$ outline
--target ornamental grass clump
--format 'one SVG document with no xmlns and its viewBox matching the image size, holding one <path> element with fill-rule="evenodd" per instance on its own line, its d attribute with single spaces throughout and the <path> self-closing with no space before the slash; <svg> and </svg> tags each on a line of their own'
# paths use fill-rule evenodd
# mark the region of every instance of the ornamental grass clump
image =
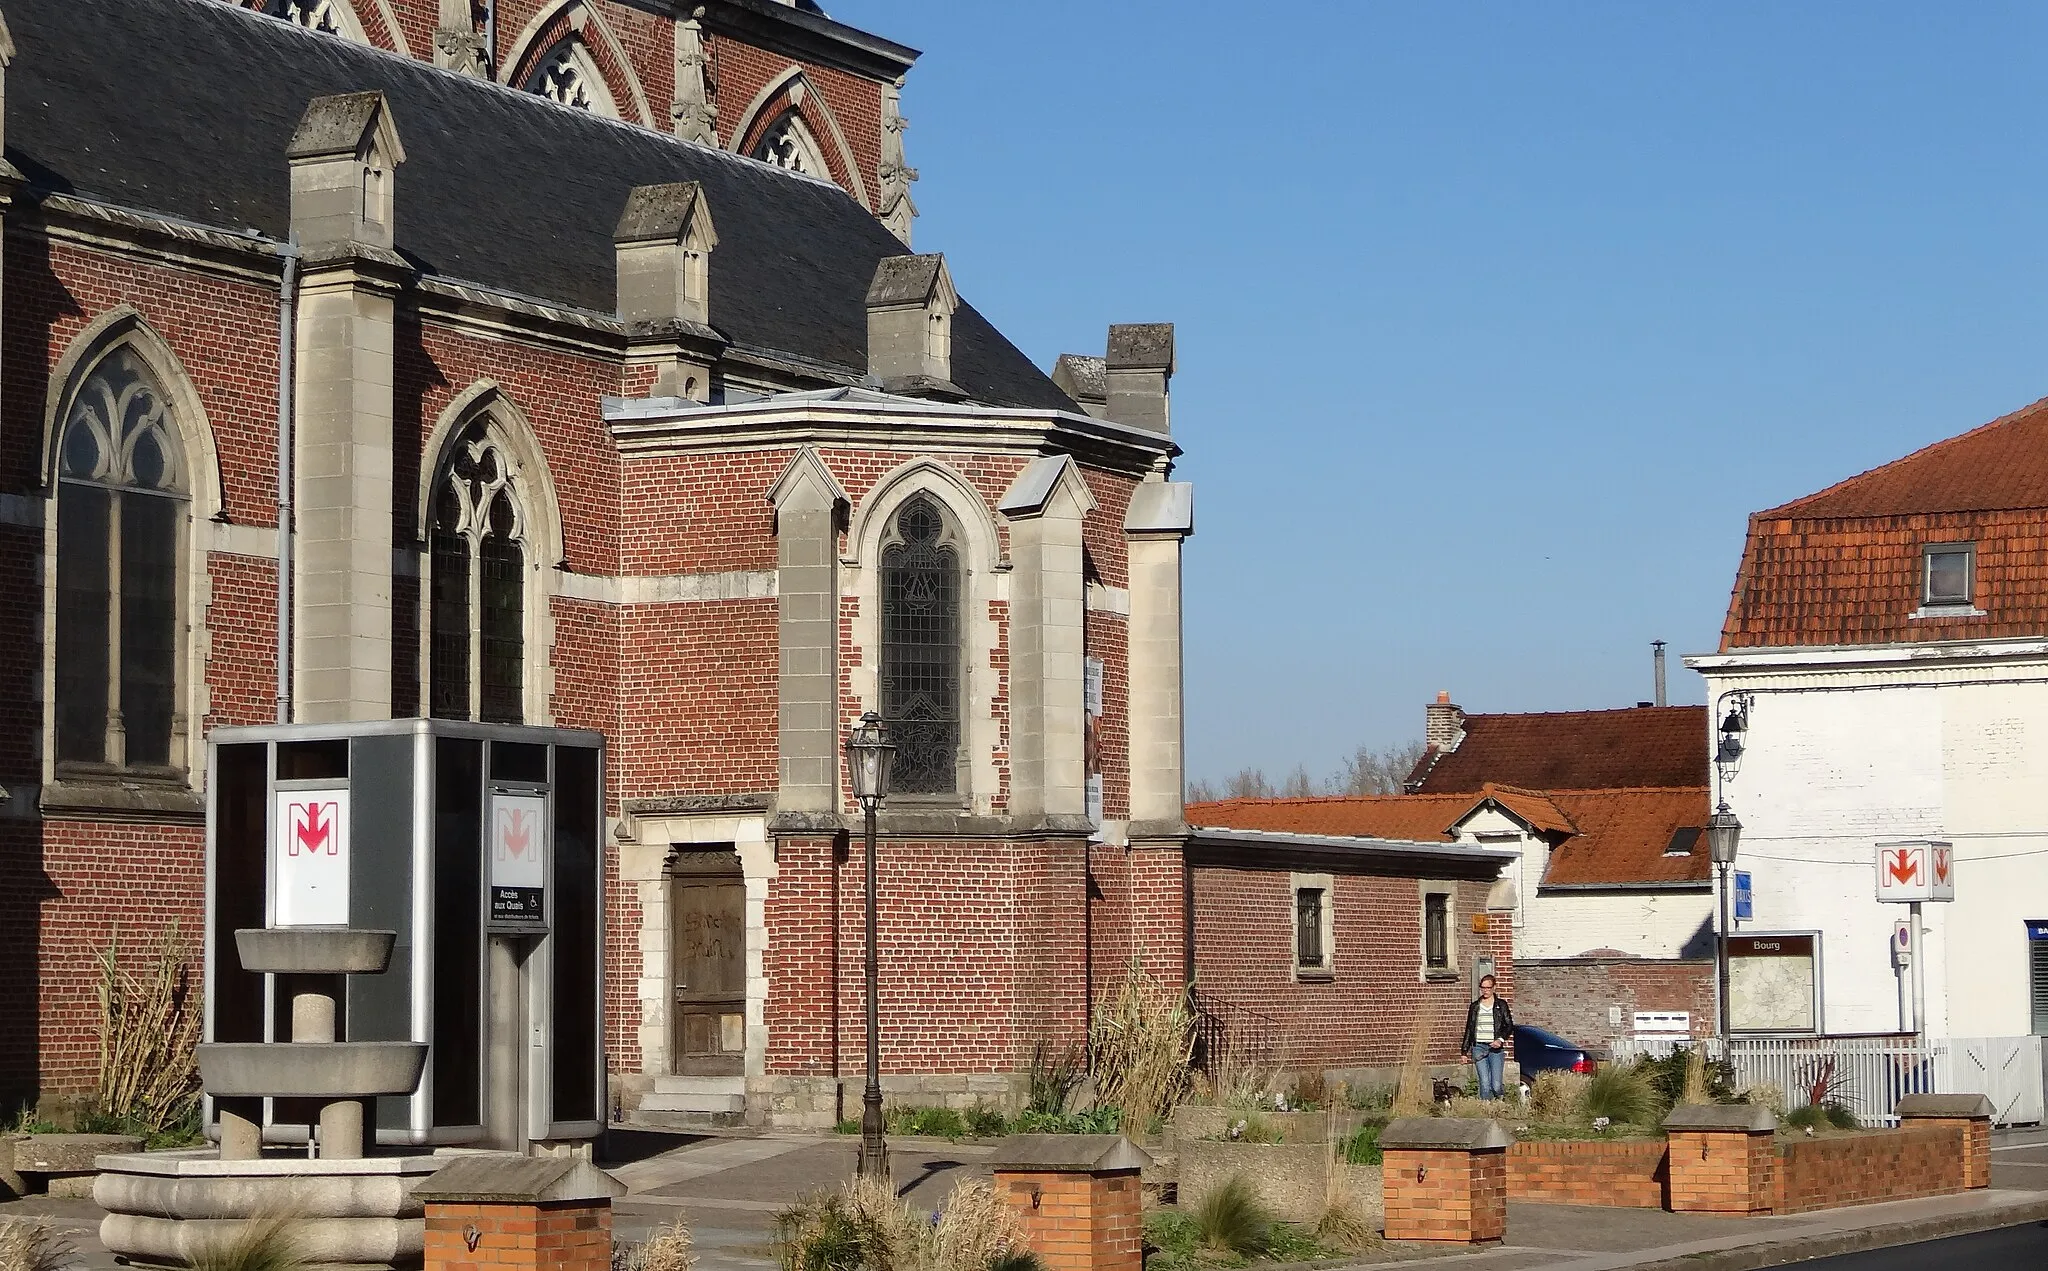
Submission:
<svg viewBox="0 0 2048 1271">
<path fill-rule="evenodd" d="M 1243 1258 L 1259 1257 L 1271 1247 L 1275 1217 L 1245 1177 L 1234 1176 L 1212 1191 L 1188 1211 L 1204 1246 L 1213 1253 Z"/>
<path fill-rule="evenodd" d="M 92 1110 L 95 1128 L 109 1128 L 153 1139 L 179 1126 L 196 1126 L 200 1089 L 194 1052 L 201 1023 L 199 996 L 191 971 L 188 946 L 175 921 L 160 932 L 138 973 L 124 966 L 119 953 L 118 928 L 98 953 L 99 1077 Z"/>
<path fill-rule="evenodd" d="M 1184 991 L 1166 986 L 1133 963 L 1111 1002 L 1095 1022 L 1092 1045 L 1099 1102 L 1119 1109 L 1127 1132 L 1141 1132 L 1171 1111 L 1190 1091 L 1196 1020 Z"/>
<path fill-rule="evenodd" d="M 612 1271 L 692 1271 L 698 1260 L 694 1251 L 692 1234 L 687 1224 L 678 1221 L 655 1228 L 646 1240 L 638 1244 L 616 1244 L 612 1258 Z"/>
<path fill-rule="evenodd" d="M 1584 1074 L 1562 1071 L 1546 1071 L 1535 1076 L 1530 1102 L 1530 1116 L 1533 1121 L 1548 1124 L 1573 1124 L 1585 1119 L 1586 1090 L 1590 1079 Z"/>
<path fill-rule="evenodd" d="M 1659 1120 L 1660 1100 L 1648 1074 L 1639 1063 L 1607 1064 L 1592 1075 L 1585 1086 L 1583 1102 L 1583 1115 L 1597 1121 L 1604 1119 L 1611 1124 L 1649 1125 Z"/>
<path fill-rule="evenodd" d="M 776 1227 L 783 1271 L 1035 1271 L 1037 1261 L 1024 1244 L 1021 1226 L 987 1180 L 970 1181 L 954 1188 L 933 1218 L 922 1217 L 897 1198 L 888 1183 L 861 1177 L 836 1191 L 810 1194 L 776 1216 Z"/>
<path fill-rule="evenodd" d="M 300 1225 L 289 1216 L 269 1215 L 249 1219 L 233 1230 L 206 1243 L 197 1252 L 190 1263 L 191 1271 L 308 1271 L 309 1257 Z"/>
<path fill-rule="evenodd" d="M 1431 1036 L 1429 1024 L 1418 1011 L 1409 1027 L 1407 1052 L 1403 1062 L 1390 1111 L 1395 1118 L 1431 1115 L 1435 1103 L 1433 1088 L 1428 1069 L 1427 1057 Z"/>
</svg>

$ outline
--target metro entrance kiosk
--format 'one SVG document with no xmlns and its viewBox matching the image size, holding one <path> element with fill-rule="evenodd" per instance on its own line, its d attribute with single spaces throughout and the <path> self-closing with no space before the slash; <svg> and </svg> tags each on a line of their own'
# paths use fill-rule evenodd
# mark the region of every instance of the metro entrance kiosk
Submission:
<svg viewBox="0 0 2048 1271">
<path fill-rule="evenodd" d="M 594 1138 L 603 1129 L 605 1100 L 601 1020 L 603 738 L 596 732 L 412 719 L 347 724 L 220 728 L 209 737 L 205 1034 L 208 1042 L 276 1042 L 290 1039 L 292 977 L 244 971 L 234 935 L 239 928 L 342 927 L 397 932 L 387 974 L 349 977 L 338 1014 L 339 1040 L 428 1042 L 425 1074 L 414 1094 L 377 1099 L 374 1142 L 384 1145 L 476 1144 L 511 1151 Z M 316 1114 L 287 1098 L 264 1099 L 263 1136 L 269 1142 L 304 1142 Z"/>
</svg>

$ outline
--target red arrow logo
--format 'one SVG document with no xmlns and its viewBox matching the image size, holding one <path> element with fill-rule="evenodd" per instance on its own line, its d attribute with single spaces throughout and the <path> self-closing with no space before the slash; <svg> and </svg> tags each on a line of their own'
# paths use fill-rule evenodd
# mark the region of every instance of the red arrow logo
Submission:
<svg viewBox="0 0 2048 1271">
<path fill-rule="evenodd" d="M 1890 851 L 1887 871 L 1896 885 L 1911 885 L 1919 882 L 1920 864 L 1916 850 L 1902 848 Z"/>
<path fill-rule="evenodd" d="M 505 848 L 511 857 L 522 856 L 530 843 L 532 832 L 529 812 L 513 810 L 506 813 L 506 821 L 502 836 Z"/>
<path fill-rule="evenodd" d="M 289 854 L 298 855 L 301 847 L 309 855 L 318 855 L 322 847 L 326 847 L 330 855 L 338 854 L 338 849 L 332 841 L 334 824 L 333 816 L 336 806 L 333 802 L 295 805 L 293 835 Z"/>
<path fill-rule="evenodd" d="M 1950 849 L 1942 848 L 1936 848 L 1934 854 L 1934 876 L 1936 884 L 1946 884 L 1950 878 L 1952 853 Z"/>
</svg>

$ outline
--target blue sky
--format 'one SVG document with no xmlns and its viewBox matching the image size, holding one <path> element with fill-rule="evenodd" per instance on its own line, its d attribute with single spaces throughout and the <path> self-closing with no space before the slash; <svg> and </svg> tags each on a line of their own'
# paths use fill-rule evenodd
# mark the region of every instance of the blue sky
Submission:
<svg viewBox="0 0 2048 1271">
<path fill-rule="evenodd" d="M 1174 421 L 1199 510 L 1186 570 L 1189 775 L 1218 778 L 1244 765 L 1331 771 L 1351 748 L 1418 737 L 1423 703 L 1444 688 L 1471 712 L 1621 707 L 1650 696 L 1650 640 L 1692 653 L 1715 645 L 1748 513 L 1814 490 L 2048 394 L 2042 245 L 2048 242 L 2048 6 L 1832 4 L 1210 4 L 843 0 L 834 15 L 926 50 L 905 92 L 921 251 L 945 251 L 962 290 L 1043 366 L 1063 350 L 1099 352 L 1109 321 L 1178 323 Z M 1701 701 L 1699 679 L 1673 662 L 1672 700 Z"/>
</svg>

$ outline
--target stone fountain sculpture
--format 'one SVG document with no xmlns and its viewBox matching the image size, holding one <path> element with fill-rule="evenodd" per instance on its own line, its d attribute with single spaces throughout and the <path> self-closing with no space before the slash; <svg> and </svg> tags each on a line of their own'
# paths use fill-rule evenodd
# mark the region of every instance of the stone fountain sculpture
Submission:
<svg viewBox="0 0 2048 1271">
<path fill-rule="evenodd" d="M 410 1189 L 444 1162 L 429 1154 L 369 1155 L 375 1097 L 411 1094 L 420 1084 L 428 1049 L 426 1042 L 338 1041 L 343 976 L 386 972 L 396 933 L 326 926 L 237 930 L 236 942 L 244 970 L 292 977 L 291 1041 L 287 1043 L 207 1043 L 196 1048 L 201 1082 L 220 1112 L 220 1149 L 103 1156 L 93 1198 L 107 1211 L 100 1237 L 109 1251 L 137 1265 L 182 1266 L 250 1217 L 278 1214 L 292 1217 L 315 1266 L 408 1268 L 420 1266 L 424 1241 L 423 1214 Z M 265 1149 L 261 1140 L 261 1099 L 300 1099 L 318 1104 L 317 1156 L 292 1145 Z"/>
</svg>

